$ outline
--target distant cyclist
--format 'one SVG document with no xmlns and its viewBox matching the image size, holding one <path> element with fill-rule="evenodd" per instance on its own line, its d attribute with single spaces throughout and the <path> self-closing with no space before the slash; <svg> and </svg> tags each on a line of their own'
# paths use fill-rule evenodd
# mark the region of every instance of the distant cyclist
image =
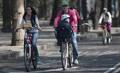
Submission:
<svg viewBox="0 0 120 73">
<path fill-rule="evenodd" d="M 98 23 L 102 25 L 105 25 L 107 27 L 107 31 L 111 34 L 112 21 L 112 14 L 111 16 L 110 11 L 109 13 L 106 7 L 105 9 L 104 7 L 103 12 L 101 15 Z M 103 29 L 105 28 L 103 27 L 102 27 Z"/>
<path fill-rule="evenodd" d="M 22 20 L 22 24 L 31 24 L 32 26 L 32 28 L 27 30 L 27 34 L 28 32 L 32 34 L 32 48 L 34 48 L 34 51 L 35 49 L 37 56 L 38 54 L 37 45 L 36 45 L 38 37 L 39 30 L 41 30 L 41 27 L 39 26 L 39 22 L 36 11 L 35 10 L 32 6 L 27 6 L 24 14 Z M 25 36 L 26 36 L 26 35 L 25 34 Z M 38 57 L 38 59 L 39 59 L 39 58 Z"/>
</svg>

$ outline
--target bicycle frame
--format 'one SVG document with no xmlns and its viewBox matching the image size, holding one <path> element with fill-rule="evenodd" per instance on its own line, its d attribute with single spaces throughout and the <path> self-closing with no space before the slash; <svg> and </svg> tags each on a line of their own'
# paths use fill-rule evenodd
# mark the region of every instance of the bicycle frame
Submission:
<svg viewBox="0 0 120 73">
<path fill-rule="evenodd" d="M 102 30 L 103 42 L 104 45 L 110 43 L 109 40 L 111 35 L 108 31 L 107 28 L 107 24 L 103 24 L 102 26 Z"/>
<path fill-rule="evenodd" d="M 25 67 L 28 72 L 31 70 L 31 61 L 35 70 L 37 67 L 37 59 L 35 53 L 35 51 L 32 47 L 32 35 L 29 31 L 28 34 L 26 31 L 24 41 L 24 46 L 26 46 L 24 49 L 24 55 Z"/>
<path fill-rule="evenodd" d="M 32 53 L 31 50 L 32 52 L 31 44 L 32 40 L 31 39 L 32 36 L 29 36 L 32 34 L 28 33 L 26 32 L 28 31 L 25 31 L 24 44 L 24 57 L 25 67 L 28 73 L 31 69 L 30 67 L 31 65 L 31 59 Z"/>
<path fill-rule="evenodd" d="M 60 46 L 61 50 L 61 55 L 62 67 L 64 71 L 68 66 L 68 62 L 69 62 L 69 66 L 72 67 L 72 62 L 71 64 L 72 60 L 72 55 L 70 45 L 70 38 L 69 40 L 67 39 L 66 41 L 62 42 L 62 45 Z"/>
</svg>

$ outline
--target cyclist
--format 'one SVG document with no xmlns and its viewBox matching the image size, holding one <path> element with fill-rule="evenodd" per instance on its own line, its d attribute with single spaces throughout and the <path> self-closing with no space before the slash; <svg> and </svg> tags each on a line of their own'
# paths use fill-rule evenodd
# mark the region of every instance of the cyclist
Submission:
<svg viewBox="0 0 120 73">
<path fill-rule="evenodd" d="M 104 7 L 103 12 L 101 15 L 98 23 L 104 25 L 106 26 L 104 27 L 106 27 L 108 32 L 111 34 L 112 21 L 112 14 L 111 16 L 110 11 L 109 13 L 106 7 L 105 9 Z M 102 28 L 104 29 L 103 25 Z"/>
<path fill-rule="evenodd" d="M 56 36 L 57 40 L 59 40 L 59 45 L 61 46 L 62 43 L 60 42 L 65 41 L 65 39 L 67 39 L 71 38 L 72 30 L 70 24 L 69 25 L 70 19 L 69 21 L 70 16 L 68 14 L 64 13 L 61 17 L 61 19 L 58 26 L 57 26 L 55 30 L 57 31 Z M 61 34 L 65 33 L 64 34 L 64 35 Z M 61 48 L 60 51 L 61 53 Z M 63 29 L 64 29 L 64 30 L 63 31 Z M 62 39 L 62 40 L 61 41 L 61 39 Z"/>
<path fill-rule="evenodd" d="M 72 40 L 73 54 L 73 64 L 78 64 L 78 51 L 77 38 L 77 34 L 76 36 L 77 32 L 77 27 L 78 19 L 76 18 L 80 18 L 76 15 L 75 9 L 70 9 L 68 5 L 66 4 L 62 6 L 62 10 L 61 10 L 58 12 L 54 22 L 54 28 L 56 29 L 57 28 L 59 23 L 60 23 L 62 14 L 65 13 L 66 13 L 70 16 L 69 20 L 71 21 L 69 22 L 73 32 L 72 35 Z M 58 40 L 58 42 L 59 42 L 59 41 Z"/>
<path fill-rule="evenodd" d="M 37 41 L 39 30 L 41 30 L 41 26 L 40 28 L 39 23 L 36 11 L 35 10 L 32 6 L 27 6 L 24 14 L 22 20 L 22 24 L 31 24 L 32 26 L 32 28 L 26 31 L 29 31 L 26 33 L 30 32 L 32 35 L 32 49 L 33 47 L 35 51 L 38 56 L 36 57 L 39 59 L 38 57 L 39 57 L 36 43 L 37 43 Z M 25 34 L 25 36 L 26 36 L 26 35 Z"/>
</svg>

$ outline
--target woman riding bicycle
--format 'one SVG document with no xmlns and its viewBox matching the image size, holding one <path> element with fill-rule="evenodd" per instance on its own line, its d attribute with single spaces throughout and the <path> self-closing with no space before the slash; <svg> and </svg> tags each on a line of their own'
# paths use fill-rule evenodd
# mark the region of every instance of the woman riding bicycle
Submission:
<svg viewBox="0 0 120 73">
<path fill-rule="evenodd" d="M 32 34 L 32 49 L 33 47 L 35 51 L 39 58 L 36 42 L 37 44 L 38 34 L 40 29 L 41 31 L 41 28 L 40 28 L 38 19 L 37 14 L 34 8 L 30 6 L 27 6 L 23 17 L 22 20 L 22 24 L 31 24 L 32 26 L 32 28 L 28 30 L 27 29 L 27 34 L 28 32 Z M 25 36 L 26 36 L 26 35 L 25 34 Z"/>
<path fill-rule="evenodd" d="M 110 13 L 110 11 L 109 13 L 106 7 L 105 9 L 104 7 L 103 12 L 101 15 L 98 23 L 101 24 L 103 29 L 104 29 L 104 25 L 106 27 L 108 32 L 111 34 L 111 30 L 112 22 L 112 17 Z"/>
<path fill-rule="evenodd" d="M 103 29 L 103 44 L 105 45 L 106 44 L 110 44 L 111 40 L 111 31 L 112 21 L 112 17 L 110 13 L 110 12 L 107 11 L 107 8 L 104 8 L 103 11 L 104 11 L 101 16 L 99 20 L 99 24 L 101 24 L 101 28 Z"/>
</svg>

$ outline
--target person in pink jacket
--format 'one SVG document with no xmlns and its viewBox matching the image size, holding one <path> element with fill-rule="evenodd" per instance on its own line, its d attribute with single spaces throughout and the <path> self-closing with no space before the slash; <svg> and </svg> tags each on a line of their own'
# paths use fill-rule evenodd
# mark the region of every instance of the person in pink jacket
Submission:
<svg viewBox="0 0 120 73">
<path fill-rule="evenodd" d="M 62 14 L 66 13 L 69 14 L 70 18 L 69 17 L 70 22 L 71 23 L 69 23 L 71 27 L 73 32 L 72 35 L 72 39 L 73 53 L 73 64 L 78 64 L 78 51 L 77 38 L 77 26 L 78 22 L 80 19 L 80 18 L 76 9 L 72 8 L 68 8 L 70 7 L 67 5 L 63 5 L 61 10 L 59 11 L 58 12 L 56 17 L 54 21 L 54 28 L 56 29 L 59 24 L 59 23 L 61 20 L 61 18 Z M 58 40 L 58 42 L 59 42 L 59 41 Z"/>
</svg>

